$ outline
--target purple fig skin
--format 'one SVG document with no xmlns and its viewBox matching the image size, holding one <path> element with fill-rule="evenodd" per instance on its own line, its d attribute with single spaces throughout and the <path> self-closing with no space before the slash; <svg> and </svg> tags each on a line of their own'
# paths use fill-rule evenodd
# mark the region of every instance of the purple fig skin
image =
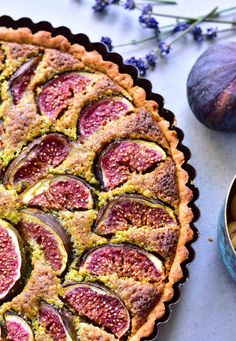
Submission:
<svg viewBox="0 0 236 341">
<path fill-rule="evenodd" d="M 9 184 L 10 180 L 11 174 L 15 168 L 19 163 L 25 159 L 26 161 L 26 157 L 30 152 L 31 148 L 33 148 L 37 143 L 37 141 L 32 141 L 34 142 L 30 143 L 26 150 L 23 150 L 18 157 L 13 160 L 9 165 L 5 173 L 3 180 L 3 184 L 6 186 Z"/>
<path fill-rule="evenodd" d="M 51 337 L 53 341 L 75 341 L 77 340 L 77 336 L 76 331 L 72 323 L 69 319 L 65 310 L 63 311 L 57 309 L 45 302 L 41 302 L 40 308 L 39 311 L 40 322 L 44 325 L 48 333 Z M 59 327 L 55 327 L 55 320 L 60 323 Z M 46 316 L 44 318 L 43 315 L 45 312 Z M 49 315 L 47 318 L 47 314 Z"/>
<path fill-rule="evenodd" d="M 2 324 L 1 326 L 0 324 L 0 341 L 5 341 L 7 337 L 7 333 L 6 326 Z"/>
<path fill-rule="evenodd" d="M 7 301 L 13 297 L 20 292 L 23 287 L 24 282 L 23 279 L 23 275 L 25 272 L 26 262 L 24 249 L 23 242 L 18 232 L 12 225 L 7 222 L 0 220 L 0 225 L 7 230 L 9 230 L 14 234 L 18 244 L 21 259 L 20 276 L 15 282 L 13 286 L 10 287 L 8 291 L 4 297 L 0 298 L 0 303 Z M 1 251 L 1 256 L 0 263 L 4 256 Z M 3 265 L 7 264 L 5 259 Z M 3 245 L 5 243 L 1 242 L 2 246 Z M 1 281 L 3 280 L 2 278 Z"/>
<path fill-rule="evenodd" d="M 228 132 L 236 132 L 236 42 L 227 42 L 222 44 L 217 44 L 207 49 L 197 60 L 191 70 L 187 82 L 187 95 L 189 104 L 194 114 L 198 119 L 202 123 L 209 128 L 216 130 Z"/>
<path fill-rule="evenodd" d="M 62 240 L 65 247 L 69 255 L 71 253 L 72 249 L 72 245 L 69 237 L 64 230 L 58 221 L 54 219 L 51 215 L 47 214 L 44 213 L 39 210 L 28 208 L 30 209 L 25 209 L 21 211 L 23 212 L 31 215 L 41 220 L 44 224 L 48 225 L 59 235 Z"/>
<path fill-rule="evenodd" d="M 31 58 L 18 68 L 16 72 L 14 73 L 10 79 L 9 84 L 10 82 L 10 88 L 14 104 L 17 104 L 20 100 L 27 87 L 30 82 L 32 76 L 33 76 L 36 69 L 42 57 L 40 56 L 36 56 L 38 57 L 33 57 Z"/>
<path fill-rule="evenodd" d="M 43 213 L 44 212 L 34 209 L 25 209 L 21 211 L 22 213 L 29 217 L 32 217 L 32 222 L 34 217 L 40 221 L 47 226 L 49 226 L 60 238 L 63 244 L 67 254 L 68 258 L 67 262 L 67 266 L 63 271 L 59 270 L 57 272 L 61 275 L 63 274 L 71 260 L 72 256 L 72 244 L 70 239 L 66 232 L 65 232 L 63 228 L 58 221 L 54 219 L 51 215 Z M 23 228 L 23 219 L 20 224 L 20 228 Z"/>
<path fill-rule="evenodd" d="M 78 283 L 70 284 L 64 287 L 64 294 L 63 299 L 67 305 L 73 308 L 79 315 L 88 317 L 90 320 L 94 321 L 100 325 L 104 328 L 111 332 L 118 338 L 123 337 L 128 331 L 130 327 L 130 318 L 129 313 L 127 309 L 119 297 L 103 286 L 87 282 Z M 103 314 L 101 314 L 101 309 L 104 309 Z M 89 298 L 93 295 L 93 299 Z"/>
<path fill-rule="evenodd" d="M 4 176 L 3 183 L 6 186 L 14 186 L 15 180 L 14 182 L 14 177 L 18 170 L 25 165 L 28 161 L 33 160 L 31 161 L 36 160 L 41 165 L 47 168 L 48 170 L 49 165 L 54 166 L 52 163 L 52 165 L 44 160 L 39 160 L 40 155 L 38 156 L 37 157 L 37 153 L 40 149 L 40 145 L 48 139 L 52 138 L 57 139 L 63 144 L 64 144 L 65 151 L 65 155 L 68 155 L 70 151 L 71 147 L 70 143 L 68 138 L 61 134 L 55 133 L 49 133 L 51 134 L 44 135 L 41 137 L 36 139 L 27 146 L 14 161 L 12 161 L 8 167 L 6 172 Z M 47 170 L 43 169 L 43 174 Z M 23 188 L 24 190 L 24 185 Z"/>
</svg>

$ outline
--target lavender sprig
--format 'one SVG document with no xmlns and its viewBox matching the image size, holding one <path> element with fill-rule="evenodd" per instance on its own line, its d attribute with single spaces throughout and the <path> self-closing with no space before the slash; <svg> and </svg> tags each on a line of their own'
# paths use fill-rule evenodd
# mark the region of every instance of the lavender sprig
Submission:
<svg viewBox="0 0 236 341">
<path fill-rule="evenodd" d="M 136 9 L 142 12 L 144 7 L 143 6 L 161 5 L 170 4 L 176 4 L 176 2 L 175 1 L 161 0 L 140 0 L 141 2 L 142 3 L 137 3 L 137 1 L 133 0 L 99 0 L 95 0 L 95 4 L 91 7 L 93 8 L 95 12 L 105 12 L 105 11 L 109 5 L 113 5 L 113 4 L 122 6 L 126 9 L 132 10 Z M 204 20 L 204 21 L 209 22 L 214 22 L 220 24 L 231 24 L 236 25 L 236 21 L 220 20 L 217 19 L 221 14 L 236 10 L 236 6 L 232 7 L 217 11 L 213 14 Z M 180 20 L 184 20 L 190 22 L 188 23 L 192 23 L 199 19 L 200 18 L 189 17 L 178 15 L 165 14 L 157 12 L 152 12 L 153 16 L 165 17 Z M 145 1 L 149 1 L 148 5 L 144 5 Z"/>
<path fill-rule="evenodd" d="M 100 41 L 105 44 L 108 50 L 108 51 L 112 51 L 113 49 L 112 42 L 111 38 L 103 36 Z"/>
<path fill-rule="evenodd" d="M 147 38 L 140 40 L 133 40 L 129 43 L 125 43 L 114 46 L 116 48 L 124 46 L 140 44 L 151 40 L 158 41 L 157 48 L 152 49 L 144 58 L 137 58 L 134 56 L 125 61 L 127 63 L 136 66 L 139 70 L 141 76 L 144 76 L 149 69 L 154 69 L 159 58 L 164 57 L 170 53 L 173 44 L 174 44 L 184 36 L 188 34 L 198 43 L 202 42 L 204 40 L 212 40 L 216 39 L 219 33 L 236 30 L 236 23 L 232 20 L 226 22 L 231 24 L 230 28 L 219 30 L 218 27 L 208 27 L 204 32 L 201 26 L 202 22 L 208 21 L 209 18 L 219 17 L 220 14 L 229 12 L 236 9 L 236 7 L 220 10 L 216 7 L 208 14 L 198 18 L 180 17 L 188 19 L 184 21 L 177 19 L 177 22 L 167 25 L 161 27 L 158 22 L 154 17 L 153 7 L 149 0 L 148 4 L 145 4 L 141 9 L 141 13 L 139 17 L 139 22 L 142 27 L 149 29 L 153 31 L 153 35 Z M 128 0 L 124 1 L 120 0 L 103 0 L 103 5 L 118 4 L 129 10 L 138 9 L 137 4 L 134 0 Z M 112 42 L 109 37 L 102 37 L 102 42 L 106 44 L 109 51 L 113 50 Z M 179 16 L 163 15 L 172 18 L 180 18 Z M 169 37 L 175 35 L 175 38 L 168 42 L 167 41 Z M 226 21 L 217 20 L 217 22 L 221 23 Z M 160 0 L 155 0 L 156 4 Z"/>
</svg>

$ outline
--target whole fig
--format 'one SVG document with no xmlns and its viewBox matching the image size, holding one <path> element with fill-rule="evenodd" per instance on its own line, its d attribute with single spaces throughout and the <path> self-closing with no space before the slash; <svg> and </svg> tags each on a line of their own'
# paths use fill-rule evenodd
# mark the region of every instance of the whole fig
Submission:
<svg viewBox="0 0 236 341">
<path fill-rule="evenodd" d="M 226 42 L 226 43 L 214 45 L 206 50 L 197 60 L 190 72 L 187 82 L 187 94 L 189 104 L 194 114 L 199 120 L 201 122 L 209 128 L 222 131 L 235 132 L 236 130 L 236 42 Z"/>
</svg>

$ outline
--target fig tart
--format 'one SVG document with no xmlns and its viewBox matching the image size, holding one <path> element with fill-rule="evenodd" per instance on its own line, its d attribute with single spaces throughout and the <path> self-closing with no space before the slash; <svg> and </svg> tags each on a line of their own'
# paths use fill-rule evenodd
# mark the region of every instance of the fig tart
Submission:
<svg viewBox="0 0 236 341">
<path fill-rule="evenodd" d="M 67 341 L 74 340 L 89 341 L 138 340 L 151 334 L 157 320 L 165 314 L 165 303 L 173 298 L 174 286 L 183 276 L 181 265 L 188 257 L 186 245 L 194 236 L 190 225 L 193 215 L 189 204 L 192 198 L 192 192 L 187 185 L 189 175 L 182 167 L 185 156 L 177 148 L 178 142 L 177 133 L 158 112 L 158 103 L 146 99 L 145 89 L 134 85 L 131 75 L 120 73 L 118 65 L 109 61 L 105 61 L 97 51 L 88 52 L 79 44 L 72 44 L 63 36 L 52 37 L 49 32 L 43 31 L 33 34 L 28 28 L 10 29 L 2 27 L 0 31 L 1 133 L 0 235 L 0 312 L 1 336 L 3 340 L 24 341 L 34 340 L 45 341 Z"/>
</svg>

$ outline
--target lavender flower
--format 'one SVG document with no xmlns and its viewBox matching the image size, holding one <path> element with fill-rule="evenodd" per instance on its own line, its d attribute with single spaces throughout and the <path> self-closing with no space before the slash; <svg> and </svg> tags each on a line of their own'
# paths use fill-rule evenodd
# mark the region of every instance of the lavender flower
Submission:
<svg viewBox="0 0 236 341">
<path fill-rule="evenodd" d="M 153 8 L 151 4 L 148 4 L 142 7 L 142 15 L 151 15 L 153 11 Z"/>
<path fill-rule="evenodd" d="M 156 65 L 156 62 L 158 58 L 156 53 L 154 51 L 150 51 L 146 56 L 146 60 L 148 65 L 151 69 L 154 69 Z"/>
<path fill-rule="evenodd" d="M 152 40 L 157 46 L 142 58 L 137 58 L 134 56 L 125 61 L 128 63 L 138 67 L 141 77 L 145 75 L 148 69 L 154 69 L 159 58 L 168 54 L 169 54 L 173 44 L 174 44 L 185 36 L 192 36 L 196 42 L 200 42 L 204 40 L 213 40 L 222 32 L 233 30 L 234 20 L 222 20 L 218 19 L 219 14 L 228 11 L 235 10 L 235 7 L 224 9 L 220 11 L 215 8 L 205 15 L 199 18 L 185 17 L 152 12 L 153 8 L 152 4 L 156 1 L 147 1 L 145 6 L 144 4 L 144 0 L 140 2 L 133 0 L 94 0 L 94 4 L 93 8 L 95 12 L 106 12 L 107 7 L 115 4 L 124 9 L 141 11 L 139 18 L 139 22 L 142 27 L 151 29 L 153 33 L 149 37 L 138 40 L 134 39 L 127 43 L 123 43 L 113 47 L 119 47 L 144 43 Z M 231 24 L 231 28 L 220 30 L 216 28 L 210 27 L 203 31 L 202 28 L 202 24 L 204 21 L 208 21 L 227 24 L 225 23 Z M 172 24 L 163 26 L 161 32 L 159 23 L 156 19 L 156 16 L 165 16 L 175 20 Z M 112 40 L 108 37 L 105 36 L 100 39 L 106 46 L 109 51 L 113 50 Z M 166 42 L 162 40 L 165 35 Z M 174 36 L 172 40 L 169 36 Z M 180 32 L 176 37 L 174 35 Z M 159 4 L 158 0 L 155 4 Z M 216 20 L 213 18 L 217 17 Z"/>
<path fill-rule="evenodd" d="M 206 38 L 210 40 L 213 39 L 217 38 L 217 28 L 207 28 L 206 37 Z"/>
<path fill-rule="evenodd" d="M 138 68 L 139 71 L 141 76 L 145 76 L 147 69 L 148 71 L 148 66 L 145 60 L 142 58 L 130 57 L 132 58 L 127 59 L 125 62 L 128 64 L 130 64 Z"/>
<path fill-rule="evenodd" d="M 109 0 L 95 0 L 95 3 L 93 7 L 92 5 L 92 9 L 96 12 L 99 13 L 104 11 L 106 7 L 110 4 Z"/>
<path fill-rule="evenodd" d="M 112 51 L 113 49 L 112 42 L 111 38 L 103 36 L 100 41 L 104 44 L 105 44 L 108 50 L 108 51 Z"/>
<path fill-rule="evenodd" d="M 136 9 L 135 8 L 135 1 L 133 0 L 126 0 L 126 2 L 124 4 L 124 8 L 130 10 Z"/>
<path fill-rule="evenodd" d="M 163 56 L 164 56 L 170 53 L 170 45 L 169 45 L 164 42 L 160 42 L 159 46 L 160 50 L 160 54 Z"/>
<path fill-rule="evenodd" d="M 201 42 L 203 39 L 203 35 L 202 30 L 200 26 L 197 26 L 193 27 L 192 31 L 193 39 L 198 42 Z"/>
<path fill-rule="evenodd" d="M 148 15 L 143 15 L 139 16 L 139 21 L 142 26 L 147 28 L 154 29 L 159 32 L 159 25 L 155 18 Z"/>
<path fill-rule="evenodd" d="M 184 30 L 188 29 L 189 25 L 187 22 L 181 23 L 177 22 L 177 23 L 173 29 L 172 33 L 173 31 L 173 33 L 177 33 L 181 31 L 186 31 Z"/>
<path fill-rule="evenodd" d="M 139 22 L 143 27 L 153 29 L 155 30 L 157 35 L 160 33 L 159 27 L 159 23 L 157 21 L 152 15 L 152 6 L 149 4 L 145 6 L 143 6 L 141 14 L 139 17 Z"/>
</svg>

